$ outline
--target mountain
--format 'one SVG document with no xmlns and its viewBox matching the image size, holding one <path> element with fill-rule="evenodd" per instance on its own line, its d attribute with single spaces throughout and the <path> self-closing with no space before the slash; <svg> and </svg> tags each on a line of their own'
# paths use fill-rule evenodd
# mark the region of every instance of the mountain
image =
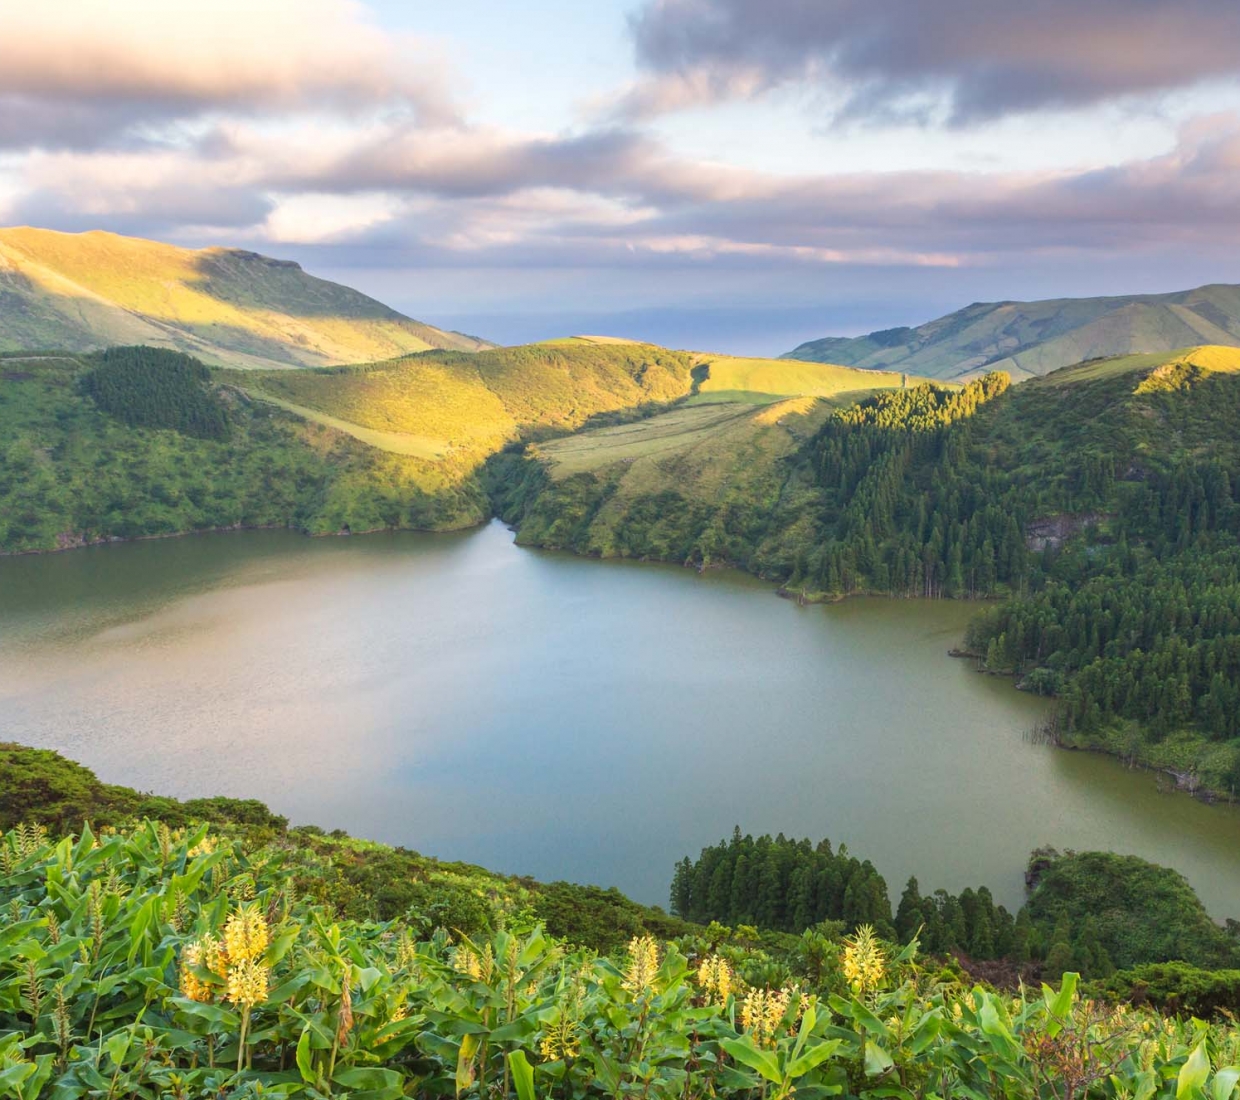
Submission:
<svg viewBox="0 0 1240 1100">
<path fill-rule="evenodd" d="M 482 340 L 416 322 L 357 291 L 307 274 L 298 264 L 249 251 L 223 248 L 186 249 L 158 242 L 95 231 L 76 234 L 24 227 L 0 229 L 0 352 L 37 350 L 88 351 L 111 345 L 148 345 L 184 351 L 212 364 L 246 367 L 320 366 L 387 358 L 430 349 L 476 350 L 487 345 Z"/>
<path fill-rule="evenodd" d="M 1017 381 L 1089 359 L 1141 352 L 1165 352 L 1200 344 L 1240 346 L 1240 285 L 1215 284 L 1170 294 L 1016 302 L 978 303 L 915 328 L 894 328 L 855 338 L 827 338 L 804 343 L 786 354 L 783 358 L 837 363 L 869 369 L 906 371 L 941 379 L 955 379 L 995 370 L 1007 371 Z"/>
</svg>

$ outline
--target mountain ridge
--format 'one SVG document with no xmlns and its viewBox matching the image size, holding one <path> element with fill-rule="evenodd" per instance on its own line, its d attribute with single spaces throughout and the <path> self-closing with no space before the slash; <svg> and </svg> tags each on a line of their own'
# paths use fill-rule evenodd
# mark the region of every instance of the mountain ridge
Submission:
<svg viewBox="0 0 1240 1100">
<path fill-rule="evenodd" d="M 113 345 L 142 344 L 187 352 L 215 365 L 251 368 L 325 366 L 391 357 L 433 349 L 473 351 L 489 346 L 485 341 L 418 322 L 355 289 L 307 274 L 296 261 L 273 258 L 247 249 L 217 247 L 193 249 L 96 230 L 74 234 L 30 227 L 0 228 L 0 351 L 28 351 L 50 348 L 82 352 Z"/>
<path fill-rule="evenodd" d="M 1160 294 L 977 302 L 918 326 L 880 330 L 858 337 L 828 337 L 803 343 L 781 358 L 838 363 L 865 369 L 906 371 L 945 380 L 965 379 L 990 370 L 1006 370 L 1017 382 L 1089 359 L 1143 352 L 1169 352 L 1184 347 L 1202 345 L 1240 346 L 1240 284 L 1210 283 L 1191 289 Z"/>
</svg>

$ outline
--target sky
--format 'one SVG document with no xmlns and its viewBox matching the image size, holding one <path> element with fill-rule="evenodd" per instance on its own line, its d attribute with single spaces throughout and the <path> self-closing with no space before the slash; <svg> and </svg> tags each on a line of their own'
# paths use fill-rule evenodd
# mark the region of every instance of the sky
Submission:
<svg viewBox="0 0 1240 1100">
<path fill-rule="evenodd" d="M 137 234 L 191 246 L 234 245 L 300 261 L 310 272 L 353 285 L 420 319 L 509 343 L 589 331 L 742 354 L 780 354 L 805 339 L 921 322 L 974 301 L 1166 291 L 1240 278 L 1240 9 L 1234 0 L 592 0 L 371 0 L 43 0 L 39 4 L 0 3 L 0 223 Z"/>
</svg>

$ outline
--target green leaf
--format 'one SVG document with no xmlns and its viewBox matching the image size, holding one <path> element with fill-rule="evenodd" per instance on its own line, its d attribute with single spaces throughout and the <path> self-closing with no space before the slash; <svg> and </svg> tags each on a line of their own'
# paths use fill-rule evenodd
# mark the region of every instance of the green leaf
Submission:
<svg viewBox="0 0 1240 1100">
<path fill-rule="evenodd" d="M 832 1057 L 841 1044 L 840 1040 L 828 1040 L 813 1046 L 787 1064 L 786 1073 L 789 1079 L 796 1079 L 811 1071 L 823 1062 Z"/>
<path fill-rule="evenodd" d="M 340 1070 L 333 1077 L 333 1082 L 351 1090 L 385 1090 L 397 1089 L 399 1096 L 403 1083 L 403 1077 L 398 1071 L 380 1067 L 357 1067 Z"/>
<path fill-rule="evenodd" d="M 783 1083 L 777 1059 L 773 1053 L 757 1048 L 747 1035 L 741 1039 L 721 1039 L 720 1046 L 738 1062 L 756 1071 L 767 1081 L 777 1084 Z"/>
<path fill-rule="evenodd" d="M 893 1060 L 886 1050 L 872 1041 L 868 1041 L 865 1047 L 865 1067 L 867 1075 L 876 1076 L 885 1073 L 893 1067 Z"/>
<path fill-rule="evenodd" d="M 1047 1022 L 1046 1031 L 1051 1038 L 1058 1036 L 1069 1017 L 1080 974 L 1073 972 L 1067 972 L 1063 974 L 1060 990 L 1056 994 L 1047 986 L 1043 986 L 1043 998 L 1051 1019 Z"/>
<path fill-rule="evenodd" d="M 1205 1048 L 1204 1038 L 1193 1051 L 1181 1069 L 1177 1079 L 1176 1096 L 1177 1100 L 1187 1100 L 1202 1089 L 1209 1076 L 1210 1066 L 1208 1055 Z"/>
<path fill-rule="evenodd" d="M 1229 1100 L 1235 1090 L 1237 1084 L 1240 1080 L 1240 1067 L 1232 1066 L 1218 1070 L 1211 1085 L 1211 1100 Z"/>
<path fill-rule="evenodd" d="M 507 1054 L 508 1061 L 519 1100 L 536 1100 L 534 1088 L 534 1072 L 524 1051 L 519 1050 Z"/>
<path fill-rule="evenodd" d="M 157 923 L 159 909 L 162 899 L 157 895 L 148 898 L 135 915 L 130 930 L 130 943 L 128 955 L 128 962 L 132 964 L 146 936 L 147 931 L 153 923 Z"/>
<path fill-rule="evenodd" d="M 296 1050 L 296 1062 L 303 1081 L 308 1084 L 315 1084 L 316 1078 L 313 1063 L 313 1056 L 311 1048 L 311 1031 L 308 1026 L 303 1030 L 298 1042 Z"/>
</svg>

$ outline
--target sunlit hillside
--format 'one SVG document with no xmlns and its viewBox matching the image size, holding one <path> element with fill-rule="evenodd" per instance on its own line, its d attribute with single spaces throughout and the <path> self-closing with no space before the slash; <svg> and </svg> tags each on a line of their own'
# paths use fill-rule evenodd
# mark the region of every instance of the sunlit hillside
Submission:
<svg viewBox="0 0 1240 1100">
<path fill-rule="evenodd" d="M 314 420 L 354 425 L 373 433 L 387 433 L 389 443 L 402 441 L 427 455 L 466 454 L 479 460 L 526 432 L 563 432 L 581 427 L 591 416 L 675 401 L 689 394 L 692 384 L 690 357 L 644 344 L 573 340 L 483 351 L 476 354 L 442 352 L 331 370 L 231 373 L 228 379 L 260 399 L 274 399 Z"/>
<path fill-rule="evenodd" d="M 890 329 L 855 338 L 827 338 L 802 344 L 788 353 L 788 358 L 828 361 L 874 369 L 903 370 L 945 379 L 969 376 L 988 370 L 1007 370 L 1017 381 L 1090 359 L 1135 353 L 1164 353 L 1195 344 L 1240 345 L 1240 286 L 1215 284 L 1172 294 L 1018 302 L 978 303 L 914 328 Z"/>
<path fill-rule="evenodd" d="M 876 390 L 902 387 L 909 377 L 898 372 L 868 371 L 829 363 L 698 354 L 694 357 L 707 376 L 700 382 L 697 402 L 737 401 L 763 403 L 791 396 L 811 396 L 829 398 L 841 404 L 856 401 Z"/>
<path fill-rule="evenodd" d="M 477 350 L 483 342 L 416 322 L 353 289 L 310 276 L 296 264 L 241 250 L 222 248 L 195 250 L 102 232 L 71 234 L 31 228 L 0 229 L 0 352 L 49 349 L 83 351 L 113 345 L 143 344 L 186 351 L 209 363 L 243 367 L 318 366 L 390 357 L 435 348 Z"/>
</svg>

